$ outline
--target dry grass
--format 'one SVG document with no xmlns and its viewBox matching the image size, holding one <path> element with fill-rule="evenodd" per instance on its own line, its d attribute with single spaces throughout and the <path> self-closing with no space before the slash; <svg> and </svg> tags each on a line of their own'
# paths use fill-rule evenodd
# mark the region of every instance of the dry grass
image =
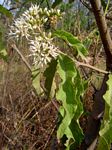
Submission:
<svg viewBox="0 0 112 150">
<path fill-rule="evenodd" d="M 0 87 L 1 85 L 0 96 L 0 149 L 3 150 L 7 149 L 10 150 L 42 150 L 53 149 L 53 150 L 57 148 L 56 132 L 57 116 L 57 110 L 55 106 L 54 107 L 54 102 L 56 105 L 55 99 L 53 102 L 37 96 L 35 91 L 31 83 L 31 74 L 23 63 L 19 58 L 19 57 L 14 55 L 10 60 L 8 64 L 2 62 L 3 68 L 1 68 Z M 58 149 L 60 149 L 59 146 Z"/>
</svg>

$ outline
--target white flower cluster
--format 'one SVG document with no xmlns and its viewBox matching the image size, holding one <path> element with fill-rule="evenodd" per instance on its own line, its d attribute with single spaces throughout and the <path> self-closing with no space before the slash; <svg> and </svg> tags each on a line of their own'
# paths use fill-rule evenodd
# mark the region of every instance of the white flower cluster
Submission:
<svg viewBox="0 0 112 150">
<path fill-rule="evenodd" d="M 39 36 L 40 40 L 39 41 L 36 37 L 35 40 L 31 40 L 30 47 L 31 55 L 34 56 L 34 64 L 38 67 L 42 66 L 40 67 L 42 67 L 46 64 L 51 61 L 52 58 L 56 58 L 58 54 L 59 51 L 57 47 L 53 45 L 52 41 L 50 41 L 50 40 L 46 42 L 47 41 L 42 41 L 44 40 L 40 37 Z"/>
<path fill-rule="evenodd" d="M 24 12 L 20 18 L 16 19 L 11 27 L 11 29 L 9 35 L 10 36 L 16 38 L 18 41 L 18 38 L 22 37 L 26 37 L 27 39 L 31 37 L 31 36 L 35 36 L 36 34 L 37 33 L 38 33 L 37 35 L 40 33 L 38 32 L 42 32 L 44 28 L 44 24 L 48 21 L 48 18 L 52 17 L 50 16 L 55 16 L 55 14 L 58 17 L 62 16 L 60 14 L 60 10 L 53 10 L 55 9 L 48 10 L 47 8 L 43 9 L 36 5 L 32 5 L 29 9 Z"/>
<path fill-rule="evenodd" d="M 34 65 L 40 67 L 40 68 L 47 64 L 47 63 L 51 61 L 52 58 L 56 58 L 58 54 L 59 50 L 58 49 L 53 43 L 53 38 L 51 38 L 51 33 L 47 33 L 46 35 L 45 31 L 44 26 L 47 21 L 48 21 L 50 17 L 56 16 L 59 17 L 61 16 L 60 11 L 61 10 L 55 10 L 53 9 L 49 10 L 46 8 L 43 9 L 36 5 L 32 5 L 31 7 L 22 14 L 20 18 L 16 19 L 11 27 L 10 26 L 9 38 L 11 38 L 16 41 L 17 41 L 21 38 L 27 41 L 29 48 L 30 52 L 31 52 L 30 56 L 33 56 L 34 60 Z"/>
</svg>

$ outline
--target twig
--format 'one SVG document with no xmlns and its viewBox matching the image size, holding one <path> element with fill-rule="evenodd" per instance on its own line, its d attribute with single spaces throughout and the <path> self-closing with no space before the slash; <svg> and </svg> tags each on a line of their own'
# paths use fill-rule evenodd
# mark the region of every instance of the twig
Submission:
<svg viewBox="0 0 112 150">
<path fill-rule="evenodd" d="M 96 149 L 96 146 L 98 142 L 98 136 L 97 136 L 90 146 L 86 149 L 88 150 L 92 150 Z"/>
<path fill-rule="evenodd" d="M 23 121 L 28 118 L 28 117 L 35 108 L 33 107 L 32 109 L 30 108 L 24 113 L 22 117 L 17 126 L 18 126 L 16 130 L 16 132 L 17 134 L 21 126 Z"/>
<path fill-rule="evenodd" d="M 90 68 L 96 71 L 104 74 L 108 74 L 109 72 L 95 67 L 90 65 L 90 64 L 83 63 L 75 60 L 75 62 L 78 66 L 82 66 Z"/>
<path fill-rule="evenodd" d="M 21 58 L 25 65 L 26 65 L 30 72 L 32 72 L 31 66 L 30 65 L 25 58 L 20 51 L 16 46 L 14 43 L 12 46 L 15 51 L 16 49 L 16 51 Z"/>
<path fill-rule="evenodd" d="M 80 1 L 88 10 L 92 12 L 93 11 L 91 7 L 85 2 L 82 0 L 80 0 Z"/>
<path fill-rule="evenodd" d="M 52 135 L 53 134 L 56 127 L 56 125 L 54 125 L 53 129 L 51 131 L 50 135 L 49 135 L 47 140 L 43 148 L 43 144 L 42 146 L 38 148 L 38 150 L 43 149 L 41 150 L 46 150 L 46 146 L 47 147 Z M 30 148 L 33 149 L 36 144 L 37 144 L 38 140 L 33 144 L 34 145 Z"/>
<path fill-rule="evenodd" d="M 49 106 L 51 104 L 53 104 L 57 111 L 59 110 L 57 105 L 56 104 L 54 100 L 50 100 L 52 101 L 49 101 L 46 105 L 42 107 L 34 114 L 32 118 L 33 118 L 37 115 L 43 110 Z"/>
<path fill-rule="evenodd" d="M 51 138 L 52 134 L 53 134 L 56 127 L 56 125 L 54 125 L 53 129 L 52 129 L 50 134 L 48 138 L 44 147 L 43 146 L 43 150 L 46 150 L 48 144 Z"/>
<path fill-rule="evenodd" d="M 55 100 L 51 100 L 52 104 L 53 104 L 57 111 L 59 111 L 58 105 L 56 104 Z"/>
<path fill-rule="evenodd" d="M 89 64 L 88 64 L 81 62 L 77 61 L 79 60 L 74 60 L 72 57 L 72 61 L 78 66 L 82 66 L 93 69 L 94 70 L 101 73 L 105 74 L 109 74 L 110 72 L 100 69 Z M 64 54 L 65 55 L 64 53 L 60 51 L 60 54 Z"/>
<path fill-rule="evenodd" d="M 89 11 L 93 12 L 93 9 L 90 7 L 88 6 L 90 5 L 86 4 L 87 3 L 82 0 L 79 1 L 84 5 L 82 6 L 85 6 Z M 105 19 L 112 20 L 112 17 L 110 15 L 109 17 L 107 13 L 105 16 L 107 18 Z"/>
<path fill-rule="evenodd" d="M 10 143 L 13 145 L 15 145 L 14 141 L 6 135 L 4 133 L 4 136 L 9 142 Z"/>
</svg>

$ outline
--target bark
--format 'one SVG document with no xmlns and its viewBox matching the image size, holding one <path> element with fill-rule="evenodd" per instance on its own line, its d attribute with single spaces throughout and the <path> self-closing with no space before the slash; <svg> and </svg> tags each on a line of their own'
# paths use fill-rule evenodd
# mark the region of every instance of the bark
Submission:
<svg viewBox="0 0 112 150">
<path fill-rule="evenodd" d="M 107 70 L 112 70 L 112 42 L 108 27 L 107 26 L 106 20 L 104 15 L 103 6 L 101 5 L 101 1 L 99 0 L 90 0 L 90 1 L 93 11 L 95 17 L 99 32 L 100 32 L 100 34 L 103 45 L 106 55 L 107 66 Z"/>
</svg>

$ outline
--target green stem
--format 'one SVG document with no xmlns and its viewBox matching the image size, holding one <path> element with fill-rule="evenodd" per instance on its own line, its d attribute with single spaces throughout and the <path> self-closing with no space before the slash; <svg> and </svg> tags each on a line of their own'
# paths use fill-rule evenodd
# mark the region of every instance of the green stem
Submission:
<svg viewBox="0 0 112 150">
<path fill-rule="evenodd" d="M 106 16 L 109 6 L 110 2 L 110 0 L 108 0 L 108 3 L 107 3 L 105 11 L 104 16 Z"/>
</svg>

